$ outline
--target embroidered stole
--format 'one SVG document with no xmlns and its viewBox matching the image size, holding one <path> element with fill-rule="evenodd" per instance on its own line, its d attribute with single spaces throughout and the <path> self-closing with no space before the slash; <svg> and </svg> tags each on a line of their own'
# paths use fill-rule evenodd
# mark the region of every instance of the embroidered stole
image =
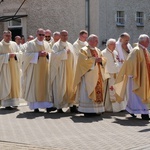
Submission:
<svg viewBox="0 0 150 150">
<path fill-rule="evenodd" d="M 103 102 L 103 96 L 102 81 L 102 76 L 100 68 L 100 64 L 98 63 L 97 62 L 98 68 L 98 79 L 97 84 L 95 88 L 96 98 L 97 99 L 93 101 L 96 103 L 100 103 Z M 94 57 L 98 57 L 98 54 L 96 50 L 90 50 L 92 56 Z"/>
</svg>

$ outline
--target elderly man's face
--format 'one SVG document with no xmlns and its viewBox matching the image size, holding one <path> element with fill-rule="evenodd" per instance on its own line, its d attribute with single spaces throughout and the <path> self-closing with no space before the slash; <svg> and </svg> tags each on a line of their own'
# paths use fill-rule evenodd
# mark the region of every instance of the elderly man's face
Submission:
<svg viewBox="0 0 150 150">
<path fill-rule="evenodd" d="M 57 42 L 60 38 L 60 34 L 58 34 L 54 35 L 53 39 L 54 37 L 54 42 Z"/>
<path fill-rule="evenodd" d="M 45 31 L 43 30 L 39 31 L 38 31 L 37 35 L 37 39 L 40 41 L 43 41 L 45 37 Z"/>
<path fill-rule="evenodd" d="M 51 39 L 51 33 L 49 32 L 45 32 L 45 39 L 46 41 L 50 41 Z"/>
<path fill-rule="evenodd" d="M 92 39 L 88 41 L 89 45 L 94 48 L 95 47 L 97 47 L 98 43 L 98 39 L 99 38 L 96 37 L 92 38 Z"/>
<path fill-rule="evenodd" d="M 121 40 L 122 44 L 127 45 L 129 43 L 130 37 L 126 36 L 124 36 Z"/>
<path fill-rule="evenodd" d="M 108 47 L 111 51 L 114 51 L 116 47 L 116 43 L 114 42 L 113 42 L 109 44 Z"/>
<path fill-rule="evenodd" d="M 61 41 L 66 42 L 68 39 L 68 33 L 66 32 L 62 32 L 60 36 Z"/>
<path fill-rule="evenodd" d="M 150 41 L 150 39 L 148 37 L 145 42 L 144 40 L 144 45 L 143 46 L 147 48 L 148 48 Z"/>
<path fill-rule="evenodd" d="M 5 33 L 4 35 L 3 33 L 3 38 L 5 42 L 9 43 L 11 41 L 12 35 L 11 33 Z"/>
</svg>

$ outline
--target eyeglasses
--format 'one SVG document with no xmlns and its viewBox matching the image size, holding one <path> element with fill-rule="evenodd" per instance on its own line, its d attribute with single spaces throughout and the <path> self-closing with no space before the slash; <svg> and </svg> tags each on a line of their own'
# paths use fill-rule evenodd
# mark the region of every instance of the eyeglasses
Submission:
<svg viewBox="0 0 150 150">
<path fill-rule="evenodd" d="M 40 36 L 46 36 L 43 34 L 37 34 Z"/>
<path fill-rule="evenodd" d="M 50 36 L 45 36 L 45 38 L 50 38 Z"/>
</svg>

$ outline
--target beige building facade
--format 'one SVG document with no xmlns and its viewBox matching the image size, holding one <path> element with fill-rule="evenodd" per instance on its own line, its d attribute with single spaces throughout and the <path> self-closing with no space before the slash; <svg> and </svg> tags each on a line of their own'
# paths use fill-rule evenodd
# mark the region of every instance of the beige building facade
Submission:
<svg viewBox="0 0 150 150">
<path fill-rule="evenodd" d="M 76 39 L 80 30 L 84 29 L 88 30 L 90 34 L 92 33 L 99 36 L 99 46 L 101 50 L 105 47 L 105 43 L 107 39 L 112 38 L 118 39 L 118 36 L 123 32 L 128 32 L 131 36 L 131 44 L 136 42 L 139 35 L 143 33 L 150 35 L 150 29 L 149 31 L 150 21 L 150 5 L 149 0 L 102 0 L 4 0 L 0 4 L 0 39 L 2 38 L 2 34 L 3 30 L 10 29 L 13 33 L 13 37 L 16 35 L 24 35 L 26 39 L 30 34 L 35 36 L 36 30 L 40 27 L 46 29 L 50 29 L 52 32 L 57 31 L 61 31 L 63 28 L 69 32 L 69 40 L 72 44 Z M 13 18 L 15 20 L 10 20 Z"/>
</svg>

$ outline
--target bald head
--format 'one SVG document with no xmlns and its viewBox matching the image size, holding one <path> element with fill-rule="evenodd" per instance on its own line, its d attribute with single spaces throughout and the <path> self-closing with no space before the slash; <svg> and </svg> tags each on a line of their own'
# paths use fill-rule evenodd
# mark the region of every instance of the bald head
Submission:
<svg viewBox="0 0 150 150">
<path fill-rule="evenodd" d="M 21 37 L 19 36 L 15 36 L 15 41 L 19 46 L 21 43 Z"/>
<path fill-rule="evenodd" d="M 120 41 L 123 45 L 127 45 L 128 44 L 130 39 L 130 35 L 127 33 L 125 32 L 121 34 L 120 37 Z"/>
<path fill-rule="evenodd" d="M 6 43 L 9 43 L 11 39 L 12 35 L 11 31 L 7 30 L 9 31 L 4 31 L 3 34 L 3 38 Z"/>
<path fill-rule="evenodd" d="M 87 40 L 90 47 L 94 48 L 97 47 L 98 43 L 98 36 L 94 34 L 91 34 L 88 38 Z"/>
<path fill-rule="evenodd" d="M 45 29 L 45 40 L 49 42 L 51 40 L 52 34 L 51 30 L 47 29 L 46 31 Z"/>
<path fill-rule="evenodd" d="M 41 28 L 40 27 L 37 31 L 37 38 L 39 41 L 43 41 L 45 37 L 45 30 Z"/>
<path fill-rule="evenodd" d="M 60 33 L 60 40 L 64 42 L 66 42 L 68 39 L 68 31 L 64 30 L 63 29 Z"/>
</svg>

